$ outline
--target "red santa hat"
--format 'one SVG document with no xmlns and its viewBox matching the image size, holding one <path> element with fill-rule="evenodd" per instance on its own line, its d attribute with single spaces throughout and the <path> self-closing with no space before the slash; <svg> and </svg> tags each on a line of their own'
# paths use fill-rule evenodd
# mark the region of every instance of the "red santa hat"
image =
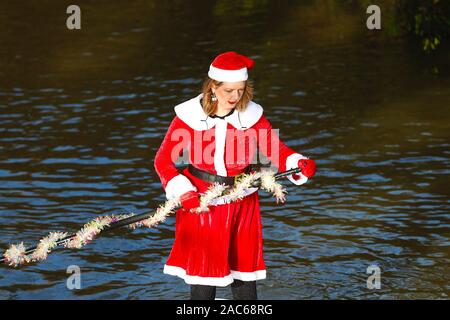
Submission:
<svg viewBox="0 0 450 320">
<path fill-rule="evenodd" d="M 216 57 L 211 64 L 209 69 L 208 76 L 212 79 L 219 81 L 228 82 L 233 82 L 246 81 L 248 78 L 248 69 L 252 68 L 254 64 L 253 60 L 245 56 L 238 54 L 235 52 L 230 51 L 221 54 Z"/>
</svg>

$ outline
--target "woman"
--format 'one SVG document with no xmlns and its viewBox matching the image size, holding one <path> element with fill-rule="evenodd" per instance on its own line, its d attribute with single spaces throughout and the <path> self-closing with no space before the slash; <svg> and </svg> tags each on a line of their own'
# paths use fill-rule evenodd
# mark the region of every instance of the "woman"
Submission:
<svg viewBox="0 0 450 320">
<path fill-rule="evenodd" d="M 263 113 L 262 107 L 252 101 L 252 87 L 248 79 L 248 70 L 253 67 L 253 60 L 233 52 L 227 52 L 217 56 L 211 64 L 201 95 L 178 105 L 174 108 L 176 114 L 155 157 L 155 168 L 161 180 L 167 199 L 179 198 L 183 208 L 177 211 L 175 239 L 171 253 L 164 267 L 164 273 L 181 277 L 191 286 L 191 299 L 215 299 L 216 286 L 231 286 L 234 299 L 257 299 L 256 281 L 267 277 L 263 255 L 262 231 L 258 193 L 253 189 L 240 201 L 209 206 L 210 211 L 198 214 L 189 211 L 199 206 L 199 196 L 206 191 L 212 183 L 217 182 L 232 185 L 236 175 L 249 171 L 249 164 L 253 163 L 257 147 L 281 171 L 301 167 L 302 173 L 298 175 L 292 175 L 287 178 L 297 185 L 304 183 L 315 174 L 315 162 L 289 148 L 280 140 Z M 185 148 L 189 154 L 189 166 L 180 173 L 174 165 L 175 160 L 182 154 Z"/>
</svg>

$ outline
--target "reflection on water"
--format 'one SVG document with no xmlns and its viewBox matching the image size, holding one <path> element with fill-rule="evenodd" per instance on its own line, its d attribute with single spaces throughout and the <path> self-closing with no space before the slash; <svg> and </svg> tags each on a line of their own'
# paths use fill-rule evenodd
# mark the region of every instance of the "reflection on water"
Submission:
<svg viewBox="0 0 450 320">
<path fill-rule="evenodd" d="M 0 242 L 2 251 L 11 243 L 23 241 L 30 245 L 52 230 L 74 231 L 87 221 L 101 214 L 149 212 L 165 199 L 153 166 L 154 155 L 173 116 L 173 106 L 197 94 L 210 61 L 218 52 L 231 49 L 243 52 L 255 59 L 255 101 L 263 105 L 267 115 L 288 145 L 317 160 L 319 171 L 316 178 L 303 187 L 295 187 L 287 182 L 288 202 L 281 207 L 261 193 L 268 279 L 259 282 L 260 297 L 266 299 L 371 298 L 448 298 L 449 270 L 449 193 L 447 187 L 449 169 L 449 125 L 450 87 L 447 75 L 433 76 L 426 72 L 428 59 L 413 53 L 405 42 L 394 43 L 368 33 L 360 27 L 358 13 L 347 8 L 320 2 L 301 4 L 249 2 L 238 10 L 221 1 L 190 5 L 177 1 L 171 6 L 151 1 L 116 4 L 104 1 L 81 5 L 85 18 L 82 31 L 74 34 L 56 26 L 66 5 L 30 1 L 25 4 L 7 3 L 5 13 L 36 12 L 27 19 L 16 19 L 14 14 L 0 14 L 9 26 L 0 38 L 0 94 Z M 81 250 L 59 250 L 43 263 L 18 269 L 0 268 L 0 299 L 184 299 L 188 297 L 188 286 L 178 279 L 162 274 L 162 268 L 173 242 L 174 218 L 152 230 L 117 230 L 98 239 Z M 69 291 L 66 287 L 66 268 L 74 263 L 82 269 L 82 290 Z M 381 266 L 381 290 L 367 290 L 368 265 Z M 217 295 L 230 298 L 229 288 L 220 288 Z M 435 64 L 445 63 L 435 57 Z"/>
</svg>

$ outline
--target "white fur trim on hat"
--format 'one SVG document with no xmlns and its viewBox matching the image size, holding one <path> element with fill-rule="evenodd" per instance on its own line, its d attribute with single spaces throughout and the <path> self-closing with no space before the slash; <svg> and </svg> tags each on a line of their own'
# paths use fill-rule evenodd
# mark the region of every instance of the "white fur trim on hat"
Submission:
<svg viewBox="0 0 450 320">
<path fill-rule="evenodd" d="M 169 200 L 177 198 L 183 194 L 189 191 L 197 191 L 197 189 L 185 175 L 179 174 L 170 180 L 167 184 L 165 190 L 166 194 L 166 198 Z"/>
<path fill-rule="evenodd" d="M 211 64 L 209 69 L 208 76 L 212 79 L 219 81 L 228 82 L 233 82 L 246 81 L 248 78 L 248 72 L 246 67 L 236 70 L 228 70 L 220 69 L 215 67 Z"/>
<path fill-rule="evenodd" d="M 291 169 L 298 168 L 298 161 L 304 159 L 309 159 L 301 154 L 295 153 L 287 157 L 286 162 L 286 171 Z M 290 181 L 296 185 L 301 185 L 307 182 L 308 178 L 302 174 L 300 173 L 296 173 L 301 176 L 299 180 L 295 180 L 292 175 L 286 177 L 290 180 Z"/>
</svg>

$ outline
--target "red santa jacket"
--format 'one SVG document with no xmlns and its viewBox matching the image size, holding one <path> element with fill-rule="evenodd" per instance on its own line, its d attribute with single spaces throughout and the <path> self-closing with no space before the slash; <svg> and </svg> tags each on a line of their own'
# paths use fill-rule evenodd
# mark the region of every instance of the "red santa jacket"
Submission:
<svg viewBox="0 0 450 320">
<path fill-rule="evenodd" d="M 298 160 L 307 158 L 285 145 L 279 138 L 277 133 L 263 114 L 263 107 L 251 101 L 244 111 L 235 110 L 232 114 L 222 119 L 207 116 L 204 112 L 200 101 L 202 94 L 196 97 L 178 105 L 174 108 L 176 115 L 170 125 L 162 143 L 155 157 L 154 165 L 157 173 L 165 190 L 167 199 L 178 197 L 184 193 L 192 190 L 198 191 L 188 178 L 179 172 L 175 165 L 175 161 L 187 149 L 190 163 L 199 169 L 223 176 L 233 176 L 243 172 L 246 167 L 255 160 L 255 155 L 258 149 L 281 171 L 287 170 L 298 167 Z M 295 180 L 289 175 L 288 179 L 294 184 L 299 185 L 307 182 L 307 177 L 301 175 L 301 179 Z"/>
</svg>

